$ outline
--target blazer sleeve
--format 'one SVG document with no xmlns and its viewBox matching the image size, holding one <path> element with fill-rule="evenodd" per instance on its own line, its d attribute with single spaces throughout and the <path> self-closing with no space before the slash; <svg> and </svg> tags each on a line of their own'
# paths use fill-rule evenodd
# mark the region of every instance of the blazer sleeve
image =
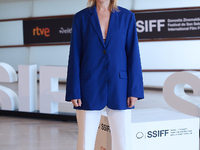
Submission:
<svg viewBox="0 0 200 150">
<path fill-rule="evenodd" d="M 65 100 L 67 101 L 71 101 L 73 99 L 81 99 L 80 82 L 80 67 L 81 57 L 82 45 L 81 28 L 80 18 L 78 18 L 75 14 L 73 20 L 72 31 L 71 40 L 69 57 L 68 62 L 67 78 L 66 87 L 66 96 Z"/>
<path fill-rule="evenodd" d="M 129 23 L 127 35 L 126 40 L 126 45 L 127 63 L 128 82 L 128 97 L 132 96 L 137 98 L 140 99 L 144 98 L 144 94 L 143 81 L 141 63 L 139 50 L 137 33 L 136 26 L 136 21 L 134 13 L 132 13 L 131 19 Z"/>
</svg>

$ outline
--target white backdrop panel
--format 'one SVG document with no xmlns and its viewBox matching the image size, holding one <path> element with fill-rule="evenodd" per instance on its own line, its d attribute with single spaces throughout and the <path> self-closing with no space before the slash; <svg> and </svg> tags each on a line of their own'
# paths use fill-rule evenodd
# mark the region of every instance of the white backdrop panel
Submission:
<svg viewBox="0 0 200 150">
<path fill-rule="evenodd" d="M 36 0 L 34 1 L 33 10 L 33 15 L 34 17 L 43 16 L 49 16 L 59 15 L 74 14 L 79 11 L 83 9 L 87 6 L 87 0 L 57 0 L 59 1 L 51 0 Z M 132 9 L 131 8 L 132 1 L 130 0 L 119 0 L 118 3 L 120 6 L 125 7 L 128 9 Z"/>
<path fill-rule="evenodd" d="M 20 19 L 19 21 L 12 21 L 4 22 L 0 22 L 0 46 L 7 45 L 23 45 L 23 23 Z"/>
<path fill-rule="evenodd" d="M 67 66 L 68 64 L 69 49 L 69 45 L 65 45 L 61 46 L 51 46 L 35 47 L 31 47 L 30 50 L 30 59 L 29 63 L 32 64 L 37 64 L 39 68 L 39 66 L 51 65 L 60 66 Z"/>
<path fill-rule="evenodd" d="M 190 41 L 191 40 L 187 41 L 174 41 L 154 42 L 141 42 L 139 43 L 141 56 L 142 62 L 142 68 L 145 69 L 199 69 L 200 67 L 200 61 L 199 57 L 200 53 L 199 48 L 200 44 L 200 40 L 196 40 Z"/>
<path fill-rule="evenodd" d="M 31 17 L 32 9 L 32 0 L 1 0 L 0 3 L 0 19 L 7 19 L 20 18 L 24 18 Z"/>
<path fill-rule="evenodd" d="M 138 10 L 149 9 L 158 9 L 169 8 L 173 8 L 190 7 L 199 7 L 200 5 L 200 1 L 198 0 L 162 0 L 164 1 L 158 0 L 150 0 L 152 1 L 146 0 L 132 0 L 134 1 L 132 9 Z"/>
<path fill-rule="evenodd" d="M 7 63 L 13 67 L 17 72 L 18 69 L 18 65 L 22 65 L 22 64 L 26 65 L 29 64 L 29 51 L 28 47 L 19 47 L 15 48 L 1 48 L 0 51 L 0 61 L 3 62 Z"/>
<path fill-rule="evenodd" d="M 52 0 L 34 0 L 33 9 L 33 15 L 34 17 L 43 16 L 49 16 L 60 15 L 73 14 L 82 9 L 86 7 L 87 1 L 88 0 L 56 0 L 58 1 Z"/>
<path fill-rule="evenodd" d="M 151 86 L 155 87 L 159 87 L 159 88 L 163 86 L 165 81 L 170 75 L 174 73 L 175 72 L 155 72 L 157 73 L 153 72 L 143 72 L 143 81 L 145 86 L 148 87 L 153 87 Z"/>
</svg>

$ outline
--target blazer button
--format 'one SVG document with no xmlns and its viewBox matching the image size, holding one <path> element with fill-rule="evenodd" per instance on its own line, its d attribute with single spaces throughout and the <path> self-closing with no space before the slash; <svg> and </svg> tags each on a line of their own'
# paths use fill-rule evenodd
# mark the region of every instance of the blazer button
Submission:
<svg viewBox="0 0 200 150">
<path fill-rule="evenodd" d="M 103 53 L 106 54 L 106 50 L 104 50 Z"/>
</svg>

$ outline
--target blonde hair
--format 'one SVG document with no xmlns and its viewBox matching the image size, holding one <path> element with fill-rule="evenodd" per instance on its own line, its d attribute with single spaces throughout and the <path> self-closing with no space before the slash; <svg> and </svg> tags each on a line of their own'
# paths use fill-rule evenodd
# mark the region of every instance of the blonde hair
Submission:
<svg viewBox="0 0 200 150">
<path fill-rule="evenodd" d="M 114 12 L 112 11 L 116 10 L 114 11 L 119 11 L 118 7 L 117 6 L 117 0 L 110 0 L 110 11 Z M 88 0 L 87 5 L 88 7 L 92 7 L 92 6 L 96 5 L 96 0 Z"/>
</svg>

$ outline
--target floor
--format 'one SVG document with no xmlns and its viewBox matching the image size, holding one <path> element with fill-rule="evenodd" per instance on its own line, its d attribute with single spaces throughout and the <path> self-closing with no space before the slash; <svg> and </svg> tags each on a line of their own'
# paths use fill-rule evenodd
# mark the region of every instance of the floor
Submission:
<svg viewBox="0 0 200 150">
<path fill-rule="evenodd" d="M 76 150 L 76 144 L 78 131 L 77 122 L 67 122 L 48 120 L 32 119 L 12 117 L 0 116 L 0 150 Z M 174 111 L 176 111 L 168 105 L 163 98 L 162 91 L 152 90 L 145 90 L 145 99 L 138 101 L 136 105 L 136 109 L 155 108 L 162 108 Z M 11 88 L 16 91 L 17 89 L 16 85 L 12 85 Z"/>
<path fill-rule="evenodd" d="M 76 143 L 78 131 L 77 124 L 75 123 L 71 123 L 67 122 L 43 120 L 27 119 L 18 118 L 10 117 L 5 117 L 1 116 L 0 119 L 0 150 L 75 150 L 76 148 Z"/>
</svg>

